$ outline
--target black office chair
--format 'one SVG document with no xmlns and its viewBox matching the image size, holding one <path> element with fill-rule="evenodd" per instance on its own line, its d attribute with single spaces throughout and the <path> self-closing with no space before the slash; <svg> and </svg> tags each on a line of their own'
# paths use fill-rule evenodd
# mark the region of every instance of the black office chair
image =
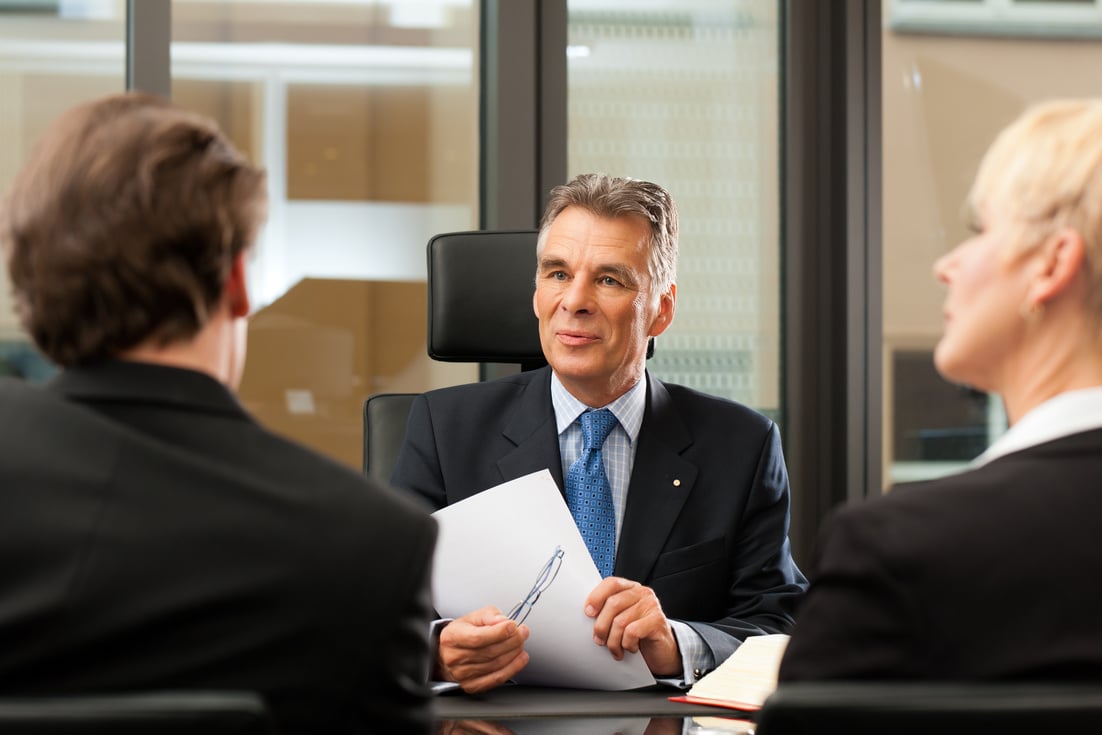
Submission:
<svg viewBox="0 0 1102 735">
<path fill-rule="evenodd" d="M 525 371 L 546 365 L 539 338 L 538 323 L 532 308 L 536 267 L 537 230 L 516 230 L 448 233 L 435 236 L 428 242 L 428 355 L 437 361 L 519 364 Z"/>
<path fill-rule="evenodd" d="M 261 696 L 250 692 L 167 692 L 76 696 L 0 697 L 0 731 L 6 735 L 264 735 L 278 732 Z"/>
<path fill-rule="evenodd" d="M 365 476 L 378 482 L 388 483 L 402 443 L 404 439 L 405 430 L 410 408 L 417 393 L 383 393 L 370 396 L 364 403 L 363 425 L 364 429 L 363 460 L 363 471 Z"/>
<path fill-rule="evenodd" d="M 427 352 L 435 361 L 516 364 L 523 370 L 538 368 L 546 364 L 539 341 L 538 323 L 532 308 L 536 262 L 536 230 L 447 232 L 431 238 L 427 246 L 428 316 Z M 365 401 L 363 414 L 364 428 L 363 471 L 370 478 L 384 482 L 388 481 L 404 436 L 410 406 L 417 393 L 385 393 L 371 396 Z"/>
<path fill-rule="evenodd" d="M 850 735 L 976 735 L 984 733 L 1003 735 L 1036 735 L 1040 733 L 1102 733 L 1102 684 L 964 683 L 907 683 L 825 682 L 816 683 L 782 684 L 767 700 L 757 717 L 756 735 L 818 735 L 829 732 Z"/>
</svg>

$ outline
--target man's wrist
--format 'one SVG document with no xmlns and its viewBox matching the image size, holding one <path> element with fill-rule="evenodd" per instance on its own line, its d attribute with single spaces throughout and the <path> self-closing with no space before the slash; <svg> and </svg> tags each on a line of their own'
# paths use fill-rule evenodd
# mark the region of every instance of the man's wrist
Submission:
<svg viewBox="0 0 1102 735">
<path fill-rule="evenodd" d="M 685 687 L 690 686 L 714 667 L 714 658 L 709 648 L 701 635 L 688 624 L 678 620 L 669 620 L 670 624 L 678 644 L 682 662 L 681 685 Z"/>
</svg>

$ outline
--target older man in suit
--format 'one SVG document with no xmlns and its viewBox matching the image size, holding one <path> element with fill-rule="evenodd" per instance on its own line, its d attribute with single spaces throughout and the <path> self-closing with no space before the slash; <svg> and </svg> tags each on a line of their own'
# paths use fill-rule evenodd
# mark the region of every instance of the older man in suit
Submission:
<svg viewBox="0 0 1102 735">
<path fill-rule="evenodd" d="M 596 448 L 603 467 L 598 503 L 607 538 L 593 541 L 590 550 L 604 578 L 582 605 L 594 622 L 593 639 L 617 658 L 640 651 L 653 674 L 686 685 L 727 657 L 747 635 L 786 631 L 806 582 L 791 558 L 788 541 L 789 487 L 777 428 L 769 419 L 741 405 L 658 380 L 645 369 L 647 342 L 671 325 L 676 304 L 677 212 L 669 193 L 650 182 L 587 173 L 552 191 L 538 240 L 534 307 L 549 367 L 493 381 L 429 392 L 415 401 L 392 481 L 440 508 L 508 480 L 545 468 L 551 471 L 575 517 L 580 520 L 579 469 Z M 439 634 L 435 675 L 476 693 L 502 684 L 528 664 L 524 644 L 529 630 L 488 606 L 448 623 Z M 589 447 L 590 423 L 604 423 L 608 437 Z"/>
</svg>

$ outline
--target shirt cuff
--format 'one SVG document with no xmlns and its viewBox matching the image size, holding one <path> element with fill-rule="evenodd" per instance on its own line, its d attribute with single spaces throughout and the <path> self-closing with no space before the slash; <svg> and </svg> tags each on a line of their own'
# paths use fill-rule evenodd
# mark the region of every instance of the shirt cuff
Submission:
<svg viewBox="0 0 1102 735">
<path fill-rule="evenodd" d="M 454 619 L 451 618 L 433 620 L 430 624 L 430 661 L 431 659 L 429 687 L 432 694 L 440 694 L 460 689 L 460 685 L 455 682 L 433 680 L 431 677 L 435 667 L 439 645 L 439 639 L 441 630 Z"/>
<path fill-rule="evenodd" d="M 680 681 L 674 678 L 657 678 L 658 683 L 674 686 L 680 688 L 687 688 L 691 686 L 700 678 L 714 667 L 714 658 L 702 636 L 686 623 L 675 620 L 669 620 L 670 624 L 678 644 L 682 660 L 682 677 Z"/>
</svg>

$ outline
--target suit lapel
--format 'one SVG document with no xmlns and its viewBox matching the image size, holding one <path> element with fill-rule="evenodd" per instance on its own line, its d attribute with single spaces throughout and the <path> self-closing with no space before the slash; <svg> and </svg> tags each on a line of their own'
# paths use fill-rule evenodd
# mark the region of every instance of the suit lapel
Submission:
<svg viewBox="0 0 1102 735">
<path fill-rule="evenodd" d="M 684 504 L 694 485 L 698 472 L 696 465 L 682 458 L 681 454 L 693 442 L 691 433 L 678 414 L 664 385 L 648 373 L 647 403 L 638 442 L 618 548 L 615 575 L 642 582 L 646 580 Z"/>
<path fill-rule="evenodd" d="M 564 486 L 559 448 L 557 426 L 551 401 L 550 388 L 550 368 L 546 367 L 535 372 L 515 404 L 515 409 L 504 425 L 502 435 L 516 447 L 512 450 L 496 462 L 504 482 L 544 469 L 550 470 L 561 492 Z"/>
</svg>

